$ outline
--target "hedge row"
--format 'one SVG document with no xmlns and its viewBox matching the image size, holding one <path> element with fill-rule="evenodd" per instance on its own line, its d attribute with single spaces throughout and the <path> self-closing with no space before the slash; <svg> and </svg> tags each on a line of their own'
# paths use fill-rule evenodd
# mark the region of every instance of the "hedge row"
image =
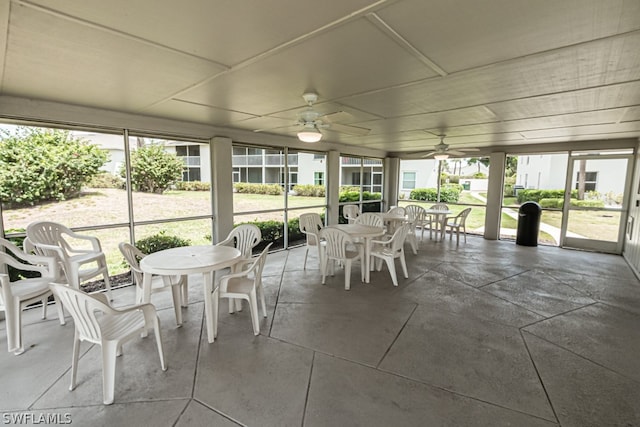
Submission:
<svg viewBox="0 0 640 427">
<path fill-rule="evenodd" d="M 576 207 L 595 207 L 602 208 L 605 206 L 603 200 L 580 200 L 571 198 L 570 201 L 570 205 Z M 543 198 L 545 199 L 540 199 L 539 203 L 542 208 L 562 209 L 564 204 L 564 198 Z"/>
<path fill-rule="evenodd" d="M 540 202 L 541 199 L 564 199 L 564 190 L 549 190 L 527 189 L 523 189 L 518 192 L 517 199 L 518 203 L 523 203 L 527 201 L 531 201 Z M 571 195 L 571 199 L 577 199 L 578 194 L 578 190 L 572 190 Z"/>
<path fill-rule="evenodd" d="M 209 191 L 211 187 L 210 184 L 211 183 L 199 181 L 178 181 L 175 185 L 175 190 L 190 191 Z"/>
<path fill-rule="evenodd" d="M 240 182 L 234 184 L 234 190 L 239 193 L 254 194 L 277 195 L 282 195 L 283 191 L 282 187 L 278 184 L 270 184 L 248 183 L 244 183 Z"/>
<path fill-rule="evenodd" d="M 296 195 L 300 196 L 315 197 L 325 197 L 326 193 L 326 187 L 322 185 L 304 184 L 298 184 L 293 187 L 293 191 Z"/>
</svg>

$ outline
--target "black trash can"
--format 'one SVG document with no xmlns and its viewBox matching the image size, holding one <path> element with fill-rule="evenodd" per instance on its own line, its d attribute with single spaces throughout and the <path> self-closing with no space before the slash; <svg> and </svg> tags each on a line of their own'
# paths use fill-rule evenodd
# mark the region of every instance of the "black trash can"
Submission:
<svg viewBox="0 0 640 427">
<path fill-rule="evenodd" d="M 528 246 L 537 246 L 538 242 L 538 236 L 540 225 L 541 214 L 542 210 L 540 204 L 530 201 L 522 204 L 519 209 L 516 242 L 517 245 Z"/>
</svg>

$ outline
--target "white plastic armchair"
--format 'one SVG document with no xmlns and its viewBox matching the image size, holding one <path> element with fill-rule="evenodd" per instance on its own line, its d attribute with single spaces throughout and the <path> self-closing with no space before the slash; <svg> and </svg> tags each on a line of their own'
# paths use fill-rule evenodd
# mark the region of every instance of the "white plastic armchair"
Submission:
<svg viewBox="0 0 640 427">
<path fill-rule="evenodd" d="M 466 219 L 472 208 L 466 208 L 457 215 L 452 217 L 447 217 L 445 223 L 446 227 L 450 228 L 450 240 L 452 240 L 454 230 L 456 233 L 456 237 L 457 239 L 456 244 L 459 245 L 460 229 L 463 228 L 463 233 L 465 244 L 467 240 L 466 237 Z"/>
<path fill-rule="evenodd" d="M 80 234 L 61 224 L 53 222 L 39 221 L 28 225 L 26 231 L 25 247 L 26 251 L 33 250 L 36 254 L 55 257 L 60 264 L 68 283 L 76 289 L 80 289 L 80 284 L 89 279 L 99 276 L 103 277 L 108 296 L 112 300 L 108 269 L 105 255 L 102 250 L 100 242 L 96 237 Z"/>
<path fill-rule="evenodd" d="M 152 304 L 141 304 L 121 309 L 115 309 L 110 307 L 104 294 L 98 294 L 90 295 L 65 285 L 52 283 L 51 288 L 74 319 L 75 331 L 72 360 L 70 392 L 75 389 L 78 360 L 81 340 L 101 346 L 102 352 L 103 388 L 103 404 L 113 404 L 114 398 L 116 357 L 122 354 L 122 347 L 125 342 L 140 336 L 147 336 L 149 330 L 154 330 L 158 353 L 160 357 L 161 367 L 163 371 L 167 369 L 160 332 L 160 325 L 155 308 Z"/>
<path fill-rule="evenodd" d="M 343 214 L 344 218 L 348 220 L 348 223 L 352 224 L 361 213 L 359 207 L 356 205 L 344 205 L 343 208 Z"/>
<path fill-rule="evenodd" d="M 52 295 L 49 285 L 51 281 L 55 280 L 57 275 L 57 264 L 54 258 L 27 254 L 8 240 L 0 238 L 0 273 L 0 289 L 0 311 L 5 311 L 5 318 L 7 335 L 8 351 L 17 355 L 24 352 L 24 346 L 22 336 L 22 312 L 27 305 L 40 301 L 42 305 L 42 318 L 46 319 L 48 297 Z M 27 278 L 21 279 L 11 282 L 7 273 L 9 267 L 25 272 L 34 272 L 39 273 L 41 277 Z M 57 299 L 55 299 L 59 318 L 61 324 L 65 323 L 62 308 Z"/>
<path fill-rule="evenodd" d="M 260 229 L 255 224 L 240 224 L 231 231 L 225 240 L 217 243 L 217 246 L 233 246 L 241 252 L 241 259 L 252 259 L 252 249 L 259 244 L 262 238 Z M 237 272 L 239 268 L 243 268 L 246 264 L 240 262 L 231 268 L 232 273 Z M 234 310 L 233 306 L 234 300 L 229 298 L 229 312 L 233 314 Z M 238 301 L 238 309 L 240 309 L 240 301 Z"/>
<path fill-rule="evenodd" d="M 397 228 L 390 240 L 372 240 L 371 257 L 376 258 L 376 270 L 380 272 L 382 265 L 382 261 L 385 261 L 390 273 L 394 286 L 398 286 L 398 281 L 395 266 L 395 259 L 399 258 L 405 279 L 409 277 L 407 269 L 404 251 L 404 243 L 409 231 L 410 224 L 404 224 Z"/>
<path fill-rule="evenodd" d="M 407 220 L 409 225 L 409 230 L 407 236 L 412 248 L 413 253 L 417 254 L 418 243 L 417 240 L 416 229 L 419 228 L 422 230 L 421 240 L 423 240 L 425 221 L 425 210 L 423 207 L 416 205 L 409 205 L 405 207 L 405 211 L 407 216 Z"/>
<path fill-rule="evenodd" d="M 267 255 L 272 243 L 269 243 L 261 253 L 260 255 L 250 260 L 244 260 L 240 262 L 250 264 L 248 269 L 222 277 L 218 286 L 214 291 L 212 295 L 213 301 L 214 337 L 217 336 L 219 301 L 220 298 L 231 298 L 240 301 L 247 300 L 249 304 L 253 328 L 254 335 L 259 335 L 260 331 L 259 316 L 257 303 L 258 297 L 260 299 L 263 316 L 267 317 L 265 298 L 262 286 L 262 273 L 266 261 Z"/>
<path fill-rule="evenodd" d="M 330 261 L 331 263 L 331 275 L 334 276 L 335 261 L 343 263 L 345 267 L 345 290 L 350 290 L 350 282 L 351 268 L 353 261 L 360 260 L 361 266 L 361 281 L 365 282 L 364 246 L 360 243 L 355 243 L 349 234 L 341 230 L 330 227 L 326 227 L 320 233 L 320 237 L 326 241 L 325 252 L 322 259 L 321 273 L 322 275 L 322 284 L 326 284 L 326 276 Z M 355 250 L 350 249 L 355 248 Z"/>
<path fill-rule="evenodd" d="M 323 246 L 327 244 L 319 238 L 319 231 L 324 227 L 320 215 L 316 213 L 305 213 L 300 215 L 299 220 L 299 226 L 300 230 L 306 237 L 306 246 L 303 269 L 306 269 L 306 263 L 310 247 L 316 247 L 318 251 L 318 256 L 319 264 L 322 265 L 322 260 Z"/>
<path fill-rule="evenodd" d="M 152 275 L 151 290 L 151 294 L 171 289 L 175 315 L 177 325 L 182 325 L 182 319 L 181 306 L 186 307 L 187 304 L 185 295 L 188 295 L 188 279 L 187 275 L 180 276 Z M 143 275 L 144 273 L 140 267 L 140 261 L 147 255 L 134 246 L 126 242 L 121 242 L 118 246 L 126 261 L 129 265 L 133 274 L 136 285 L 136 303 L 141 303 L 143 296 Z"/>
</svg>

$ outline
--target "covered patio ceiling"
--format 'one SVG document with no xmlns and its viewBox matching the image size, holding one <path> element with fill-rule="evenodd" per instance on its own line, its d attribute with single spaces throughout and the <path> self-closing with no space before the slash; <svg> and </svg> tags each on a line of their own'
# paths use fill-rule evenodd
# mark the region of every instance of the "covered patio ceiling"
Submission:
<svg viewBox="0 0 640 427">
<path fill-rule="evenodd" d="M 215 128 L 211 136 L 224 135 L 225 131 L 282 135 L 295 138 L 297 116 L 306 107 L 301 95 L 312 90 L 320 96 L 314 108 L 321 114 L 343 111 L 332 128 L 322 129 L 324 141 L 382 152 L 406 154 L 430 150 L 444 133 L 451 148 L 503 149 L 507 146 L 640 137 L 640 2 L 619 0 L 542 1 L 518 0 L 465 1 L 437 0 L 352 0 L 321 2 L 305 0 L 237 1 L 103 0 L 64 1 L 54 0 L 0 0 L 0 97 L 45 101 L 204 124 Z M 368 130 L 356 135 L 336 131 L 339 125 L 349 125 Z"/>
</svg>

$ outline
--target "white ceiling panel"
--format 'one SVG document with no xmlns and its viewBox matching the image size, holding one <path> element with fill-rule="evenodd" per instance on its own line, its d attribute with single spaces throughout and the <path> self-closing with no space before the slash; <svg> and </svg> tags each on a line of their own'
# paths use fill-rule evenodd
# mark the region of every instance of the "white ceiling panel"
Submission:
<svg viewBox="0 0 640 427">
<path fill-rule="evenodd" d="M 342 17 L 366 7 L 375 2 L 370 0 L 346 0 L 332 3 L 331 7 L 320 7 L 316 1 L 306 0 L 272 0 L 268 1 L 242 0 L 221 1 L 203 0 L 193 0 L 178 2 L 171 0 L 138 1 L 124 0 L 93 0 L 71 1 L 49 0 L 30 0 L 31 3 L 60 11 L 73 17 L 91 22 L 186 52 L 232 66 L 308 33 Z"/>
<path fill-rule="evenodd" d="M 324 33 L 295 46 L 277 53 L 248 67 L 220 76 L 209 83 L 180 95 L 182 99 L 214 106 L 225 105 L 234 110 L 266 115 L 304 105 L 301 94 L 312 89 L 319 93 L 321 101 L 367 90 L 401 84 L 434 76 L 434 72 L 387 37 L 367 20 L 361 19 L 339 27 L 328 33 Z M 376 46 L 377 55 L 370 55 L 370 45 Z"/>
<path fill-rule="evenodd" d="M 579 0 L 567 1 L 545 0 L 536 1 L 524 0 L 499 0 L 460 2 L 448 0 L 409 0 L 391 4 L 376 14 L 394 28 L 420 51 L 449 73 L 454 72 L 559 48 L 634 30 L 640 27 L 640 2 L 620 0 Z"/>
<path fill-rule="evenodd" d="M 9 38 L 4 71 L 3 92 L 10 95 L 39 98 L 90 106 L 132 111 L 159 100 L 190 83 L 221 71 L 219 67 L 207 61 L 197 59 L 142 43 L 71 22 L 25 7 L 12 4 Z"/>
<path fill-rule="evenodd" d="M 228 129 L 255 142 L 273 143 L 272 135 L 295 136 L 297 116 L 306 106 L 301 95 L 312 90 L 320 96 L 313 108 L 321 115 L 342 110 L 350 114 L 335 122 L 371 129 L 367 136 L 355 136 L 338 132 L 339 126 L 323 130 L 323 141 L 358 147 L 373 147 L 390 152 L 409 151 L 437 144 L 436 134 L 446 133 L 449 144 L 487 148 L 527 144 L 640 137 L 640 0 L 489 0 L 475 3 L 443 0 L 345 0 L 340 2 L 228 0 L 193 0 L 178 3 L 172 0 L 0 0 L 0 99 L 4 120 L 59 120 L 60 114 L 47 108 L 80 113 L 80 118 L 68 121 L 111 127 L 113 112 L 132 124 L 152 117 L 180 120 L 182 130 L 194 126 L 195 134 L 202 136 L 201 124 Z M 24 102 L 43 106 L 32 118 Z M 83 107 L 103 108 L 106 112 L 97 115 Z"/>
</svg>

